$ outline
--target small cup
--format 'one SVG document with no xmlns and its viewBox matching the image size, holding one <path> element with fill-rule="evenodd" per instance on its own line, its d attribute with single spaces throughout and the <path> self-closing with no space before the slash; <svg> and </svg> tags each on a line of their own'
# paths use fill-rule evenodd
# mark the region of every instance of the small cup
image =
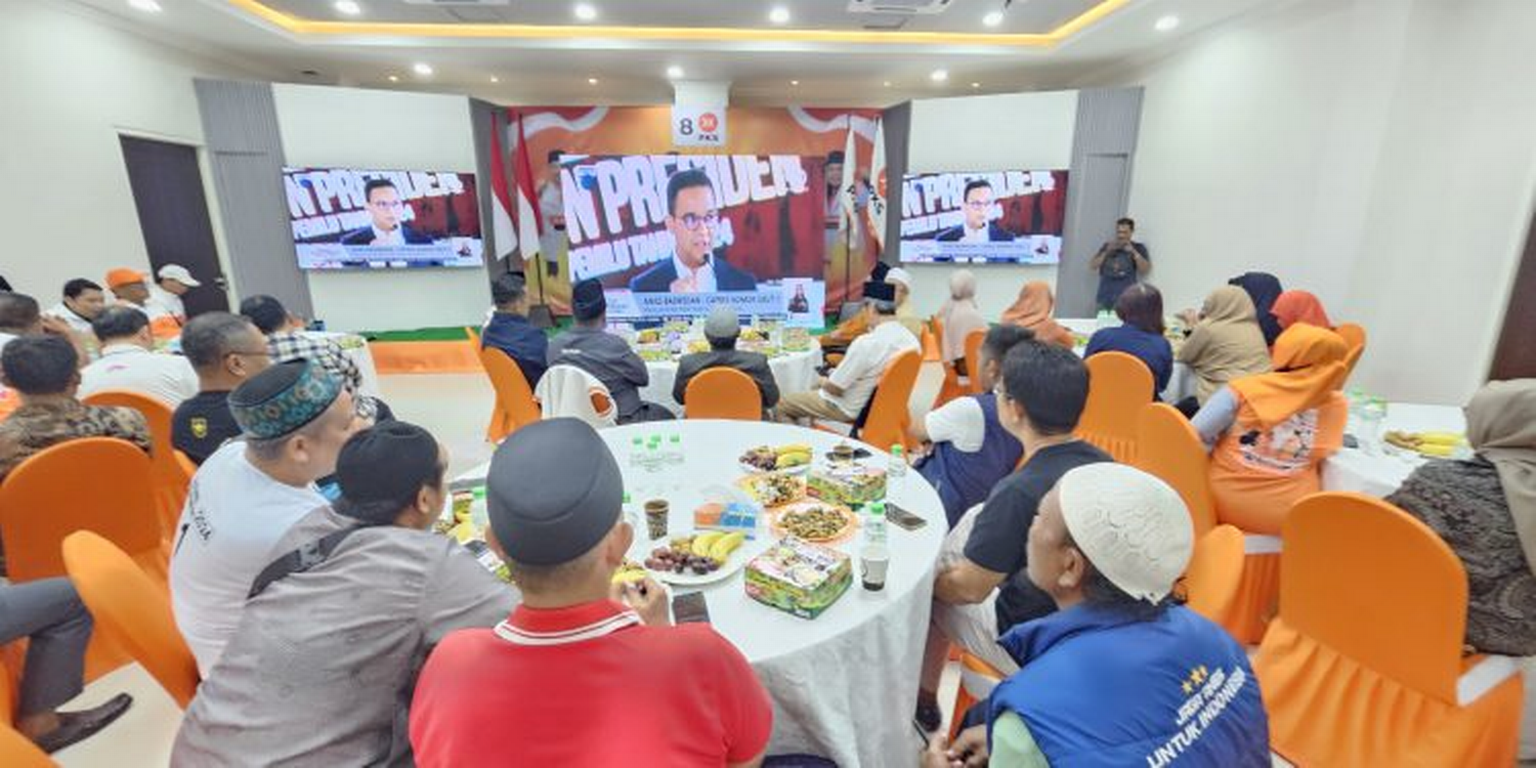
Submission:
<svg viewBox="0 0 1536 768">
<path fill-rule="evenodd" d="M 849 462 L 853 461 L 854 453 L 854 447 L 845 441 L 834 446 L 832 450 L 832 459 L 839 462 Z"/>
<path fill-rule="evenodd" d="M 644 507 L 649 539 L 654 540 L 664 538 L 668 535 L 668 520 L 670 508 L 669 502 L 663 499 L 655 499 L 645 502 Z"/>
<path fill-rule="evenodd" d="M 860 555 L 861 578 L 865 589 L 871 591 L 879 591 L 884 589 L 890 558 L 888 547 L 880 544 L 870 544 L 862 548 Z"/>
</svg>

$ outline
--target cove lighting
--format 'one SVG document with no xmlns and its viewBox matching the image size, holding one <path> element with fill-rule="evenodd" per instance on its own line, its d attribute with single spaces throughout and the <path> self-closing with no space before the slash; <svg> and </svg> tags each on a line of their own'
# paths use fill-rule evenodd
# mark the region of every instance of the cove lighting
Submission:
<svg viewBox="0 0 1536 768">
<path fill-rule="evenodd" d="M 1176 16 L 1170 15 L 1159 18 L 1155 23 L 1154 28 L 1158 31 L 1171 31 L 1179 26 L 1181 20 Z"/>
</svg>

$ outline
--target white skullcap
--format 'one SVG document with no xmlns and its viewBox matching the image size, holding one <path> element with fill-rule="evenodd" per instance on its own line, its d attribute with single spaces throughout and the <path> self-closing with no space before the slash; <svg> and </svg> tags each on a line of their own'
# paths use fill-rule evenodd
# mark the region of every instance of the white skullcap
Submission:
<svg viewBox="0 0 1536 768">
<path fill-rule="evenodd" d="M 1077 546 L 1094 568 L 1120 589 L 1135 598 L 1155 603 L 1166 597 L 1189 563 L 1193 547 L 1193 529 L 1189 511 L 1178 493 L 1159 478 L 1127 465 L 1106 462 L 1081 466 L 1066 473 L 1058 483 L 1058 493 L 1065 524 Z"/>
<path fill-rule="evenodd" d="M 912 279 L 910 274 L 902 268 L 893 268 L 888 271 L 885 278 L 885 282 L 890 283 L 899 283 L 909 290 L 912 288 Z"/>
</svg>

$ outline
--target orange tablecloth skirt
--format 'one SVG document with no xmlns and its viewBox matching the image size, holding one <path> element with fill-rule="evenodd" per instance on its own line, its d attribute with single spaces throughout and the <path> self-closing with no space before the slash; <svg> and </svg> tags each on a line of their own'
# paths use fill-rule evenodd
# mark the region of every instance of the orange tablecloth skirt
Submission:
<svg viewBox="0 0 1536 768">
<path fill-rule="evenodd" d="M 475 346 L 468 339 L 452 341 L 415 341 L 371 342 L 369 346 L 378 374 L 451 373 L 479 373 L 483 371 Z"/>
</svg>

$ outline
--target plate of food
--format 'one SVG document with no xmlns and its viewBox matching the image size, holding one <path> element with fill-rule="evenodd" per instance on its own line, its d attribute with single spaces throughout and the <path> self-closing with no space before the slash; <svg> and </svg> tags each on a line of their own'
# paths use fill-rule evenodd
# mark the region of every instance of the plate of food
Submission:
<svg viewBox="0 0 1536 768">
<path fill-rule="evenodd" d="M 805 496 L 806 488 L 804 477 L 786 472 L 773 471 L 752 474 L 737 480 L 737 487 L 749 494 L 752 498 L 765 507 L 775 507 L 799 500 Z"/>
<path fill-rule="evenodd" d="M 821 544 L 841 542 L 854 533 L 858 525 L 857 515 L 845 506 L 814 501 L 805 501 L 784 506 L 774 513 L 771 525 L 774 533 L 783 536 L 793 536 L 806 541 Z"/>
<path fill-rule="evenodd" d="M 739 459 L 743 471 L 753 474 L 777 471 L 792 474 L 801 474 L 809 469 L 813 455 L 812 448 L 807 444 L 788 444 L 779 446 L 760 446 L 752 448 L 743 453 Z"/>
<path fill-rule="evenodd" d="M 1382 438 L 1388 445 L 1432 458 L 1450 458 L 1462 450 L 1468 450 L 1468 445 L 1464 434 L 1449 432 L 1421 432 L 1387 431 Z"/>
<path fill-rule="evenodd" d="M 722 581 L 740 570 L 747 562 L 747 558 L 738 553 L 746 537 L 740 532 L 703 531 L 690 535 L 673 537 L 666 545 L 654 548 L 643 565 L 660 580 L 678 586 L 698 586 Z"/>
</svg>

